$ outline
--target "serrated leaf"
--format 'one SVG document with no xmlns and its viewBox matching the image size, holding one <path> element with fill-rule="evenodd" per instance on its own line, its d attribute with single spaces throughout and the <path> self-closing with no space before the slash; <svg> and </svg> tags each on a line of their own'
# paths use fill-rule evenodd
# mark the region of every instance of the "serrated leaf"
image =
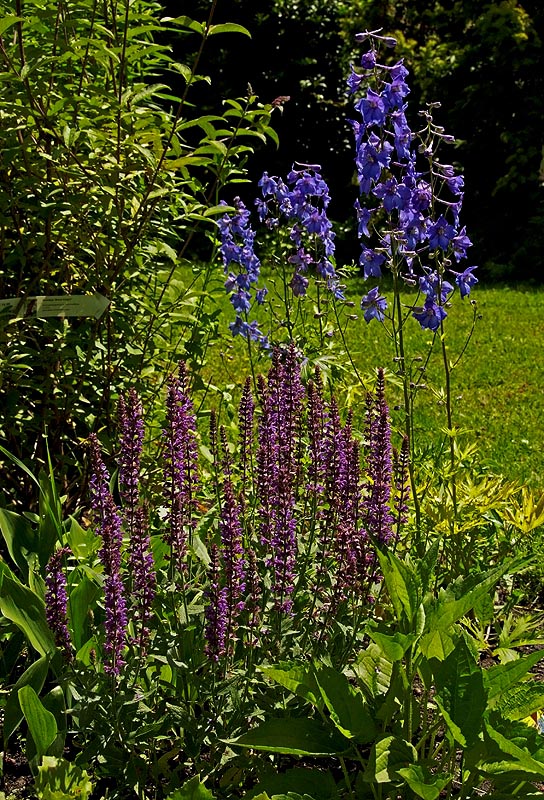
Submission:
<svg viewBox="0 0 544 800">
<path fill-rule="evenodd" d="M 495 706 L 504 693 L 507 692 L 524 677 L 534 665 L 544 657 L 544 650 L 539 650 L 510 662 L 493 666 L 484 672 L 484 680 L 488 690 L 488 703 L 489 707 Z"/>
</svg>

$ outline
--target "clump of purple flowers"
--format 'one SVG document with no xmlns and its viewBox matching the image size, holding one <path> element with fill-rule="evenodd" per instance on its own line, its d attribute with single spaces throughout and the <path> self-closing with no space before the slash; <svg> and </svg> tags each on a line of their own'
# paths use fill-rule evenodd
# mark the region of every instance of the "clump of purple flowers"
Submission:
<svg viewBox="0 0 544 800">
<path fill-rule="evenodd" d="M 474 265 L 458 272 L 451 265 L 464 259 L 471 242 L 459 221 L 463 197 L 463 179 L 452 166 L 437 159 L 439 147 L 454 141 L 433 119 L 432 110 L 440 105 L 435 103 L 420 113 L 424 121 L 422 129 L 413 133 L 407 118 L 408 72 L 401 59 L 390 67 L 379 62 L 381 45 L 395 46 L 394 39 L 368 31 L 358 35 L 358 41 L 367 43 L 370 49 L 361 56 L 360 71 L 352 67 L 348 82 L 349 94 L 360 96 L 355 105 L 358 118 L 351 120 L 356 142 L 356 164 L 360 195 L 355 204 L 358 221 L 358 234 L 362 242 L 360 261 L 365 277 L 379 279 L 385 265 L 399 278 L 418 287 L 423 299 L 422 305 L 413 308 L 413 315 L 423 328 L 437 331 L 447 315 L 446 306 L 455 286 L 446 279 L 450 275 L 464 298 L 477 282 Z M 388 303 L 374 287 L 362 300 L 365 321 L 384 319 Z"/>
</svg>

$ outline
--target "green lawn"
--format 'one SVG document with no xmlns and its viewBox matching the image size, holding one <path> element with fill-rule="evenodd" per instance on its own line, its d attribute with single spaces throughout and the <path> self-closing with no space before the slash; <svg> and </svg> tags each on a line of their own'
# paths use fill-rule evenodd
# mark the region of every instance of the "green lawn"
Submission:
<svg viewBox="0 0 544 800">
<path fill-rule="evenodd" d="M 477 439 L 481 464 L 509 479 L 518 479 L 536 488 L 544 488 L 544 354 L 544 290 L 532 288 L 486 287 L 479 283 L 470 296 L 476 300 L 478 317 L 473 335 L 459 364 L 452 373 L 452 393 L 455 399 L 455 423 L 470 437 Z M 345 339 L 357 368 L 365 379 L 380 365 L 386 369 L 390 378 L 390 405 L 392 409 L 400 399 L 396 390 L 391 347 L 380 324 L 375 321 L 367 325 L 359 312 L 359 319 L 348 322 Z M 227 383 L 232 385 L 233 403 L 248 372 L 247 347 L 241 337 L 231 338 L 227 328 L 232 315 L 226 296 L 224 302 L 225 315 L 220 327 L 226 332 L 209 352 L 204 377 L 221 389 Z M 445 424 L 443 407 L 431 389 L 420 391 L 417 399 L 416 418 L 419 445 L 436 444 L 441 438 L 440 430 Z M 472 307 L 468 299 L 461 302 L 456 294 L 446 322 L 446 338 L 451 360 L 455 360 L 464 345 L 473 317 Z M 432 335 L 411 319 L 406 329 L 407 354 L 424 356 Z M 442 382 L 440 346 L 436 346 L 428 367 L 427 386 L 440 386 Z M 363 281 L 349 279 L 348 298 L 357 302 L 351 312 L 357 312 L 361 294 L 368 290 Z M 326 343 L 344 364 L 349 364 L 347 358 L 341 355 L 344 346 L 337 332 Z M 347 385 L 354 382 L 351 370 L 347 370 L 338 390 L 342 401 L 346 401 Z M 357 419 L 363 393 L 352 385 L 350 395 Z M 212 393 L 204 402 L 217 404 L 219 395 Z M 393 410 L 393 421 L 400 427 L 401 415 Z M 267 358 L 259 362 L 260 371 L 267 371 Z"/>
</svg>

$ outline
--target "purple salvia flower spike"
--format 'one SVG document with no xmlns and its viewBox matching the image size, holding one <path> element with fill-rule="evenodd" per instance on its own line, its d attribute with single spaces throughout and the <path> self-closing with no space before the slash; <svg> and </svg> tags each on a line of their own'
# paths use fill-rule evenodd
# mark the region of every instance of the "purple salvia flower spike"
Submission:
<svg viewBox="0 0 544 800">
<path fill-rule="evenodd" d="M 54 552 L 47 563 L 45 580 L 46 586 L 45 599 L 46 617 L 49 628 L 53 632 L 56 646 L 63 652 L 64 658 L 68 661 L 72 660 L 71 639 L 68 627 L 67 612 L 68 599 L 66 589 L 66 579 L 62 564 L 63 558 L 72 552 L 67 546 Z"/>
<path fill-rule="evenodd" d="M 241 503 L 243 508 L 245 504 L 245 498 L 248 491 L 248 483 L 253 476 L 252 463 L 252 457 L 254 437 L 253 425 L 255 405 L 251 390 L 251 379 L 248 377 L 245 383 L 239 407 L 239 473 L 243 490 L 241 494 Z"/>
<path fill-rule="evenodd" d="M 134 616 L 135 635 L 132 642 L 138 646 L 140 657 L 145 657 L 150 636 L 150 631 L 148 624 L 152 616 L 152 606 L 156 590 L 156 576 L 145 510 L 140 506 L 135 510 L 133 527 L 130 543 L 129 567 L 132 580 L 132 605 Z"/>
<path fill-rule="evenodd" d="M 170 558 L 174 569 L 181 575 L 186 571 L 187 540 L 191 537 L 195 526 L 196 494 L 198 479 L 196 423 L 192 404 L 188 392 L 188 380 L 185 364 L 181 361 L 178 376 L 173 376 L 169 379 L 166 404 L 167 410 L 167 424 L 163 434 L 166 440 L 165 493 L 169 507 L 168 520 L 169 528 L 163 538 L 170 547 Z"/>
<path fill-rule="evenodd" d="M 385 381 L 383 369 L 379 368 L 374 399 L 369 405 L 367 426 L 368 436 L 368 447 L 367 470 L 369 481 L 367 488 L 367 495 L 364 501 L 365 517 L 365 526 L 368 533 L 380 544 L 387 544 L 393 537 L 392 525 L 394 520 L 390 508 L 392 477 L 392 460 L 391 431 L 388 408 L 385 398 Z"/>
<path fill-rule="evenodd" d="M 122 540 L 121 517 L 109 490 L 109 476 L 101 455 L 99 442 L 95 434 L 89 436 L 91 459 L 91 506 L 93 510 L 98 532 L 102 540 L 102 546 L 99 552 L 99 557 L 104 569 L 105 621 L 105 657 L 104 671 L 117 677 L 125 663 L 123 653 L 126 642 L 127 619 L 125 593 L 120 573 Z"/>
<path fill-rule="evenodd" d="M 228 610 L 226 590 L 220 586 L 219 547 L 213 543 L 210 548 L 210 563 L 208 571 L 208 586 L 205 592 L 207 603 L 205 610 L 206 625 L 205 630 L 205 638 L 206 642 L 204 650 L 207 656 L 212 660 L 217 662 L 226 652 L 226 637 Z"/>
</svg>

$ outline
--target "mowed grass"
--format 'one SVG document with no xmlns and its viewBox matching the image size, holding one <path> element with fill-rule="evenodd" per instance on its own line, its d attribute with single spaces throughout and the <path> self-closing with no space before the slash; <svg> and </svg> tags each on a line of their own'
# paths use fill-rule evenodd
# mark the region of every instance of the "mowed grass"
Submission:
<svg viewBox="0 0 544 800">
<path fill-rule="evenodd" d="M 451 375 L 455 425 L 461 430 L 460 442 L 477 442 L 479 463 L 489 471 L 544 491 L 544 290 L 530 287 L 486 286 L 478 284 L 470 297 L 476 301 L 477 318 L 473 333 L 462 357 Z M 366 324 L 359 309 L 360 296 L 370 288 L 361 279 L 349 279 L 346 297 L 357 304 L 349 312 L 359 312 L 357 320 L 350 320 L 345 327 L 345 341 L 359 373 L 366 384 L 379 366 L 385 367 L 388 378 L 388 395 L 395 427 L 402 428 L 402 412 L 394 409 L 401 401 L 391 343 L 381 325 L 375 321 Z M 227 297 L 219 295 L 223 310 L 220 324 L 221 338 L 209 351 L 203 373 L 204 379 L 223 391 L 228 385 L 231 396 L 230 414 L 237 401 L 239 390 L 249 372 L 247 345 L 240 337 L 231 337 L 227 324 L 234 316 Z M 440 342 L 436 340 L 424 382 L 428 388 L 419 391 L 415 405 L 416 444 L 423 450 L 436 449 L 444 441 L 445 409 L 439 390 L 444 383 Z M 326 354 L 346 367 L 342 379 L 334 385 L 341 405 L 349 404 L 354 408 L 356 426 L 362 424 L 364 388 L 360 387 L 344 351 L 344 344 L 333 319 L 334 335 L 326 340 Z M 454 363 L 463 349 L 473 321 L 473 308 L 468 297 L 461 301 L 457 292 L 445 323 L 446 341 L 450 361 Z M 407 361 L 417 356 L 425 357 L 433 336 L 429 331 L 423 331 L 415 320 L 410 319 L 405 329 Z M 213 391 L 204 399 L 204 405 L 229 405 L 229 396 Z M 269 361 L 261 356 L 256 371 L 266 372 Z M 414 301 L 405 296 L 406 305 Z"/>
</svg>

